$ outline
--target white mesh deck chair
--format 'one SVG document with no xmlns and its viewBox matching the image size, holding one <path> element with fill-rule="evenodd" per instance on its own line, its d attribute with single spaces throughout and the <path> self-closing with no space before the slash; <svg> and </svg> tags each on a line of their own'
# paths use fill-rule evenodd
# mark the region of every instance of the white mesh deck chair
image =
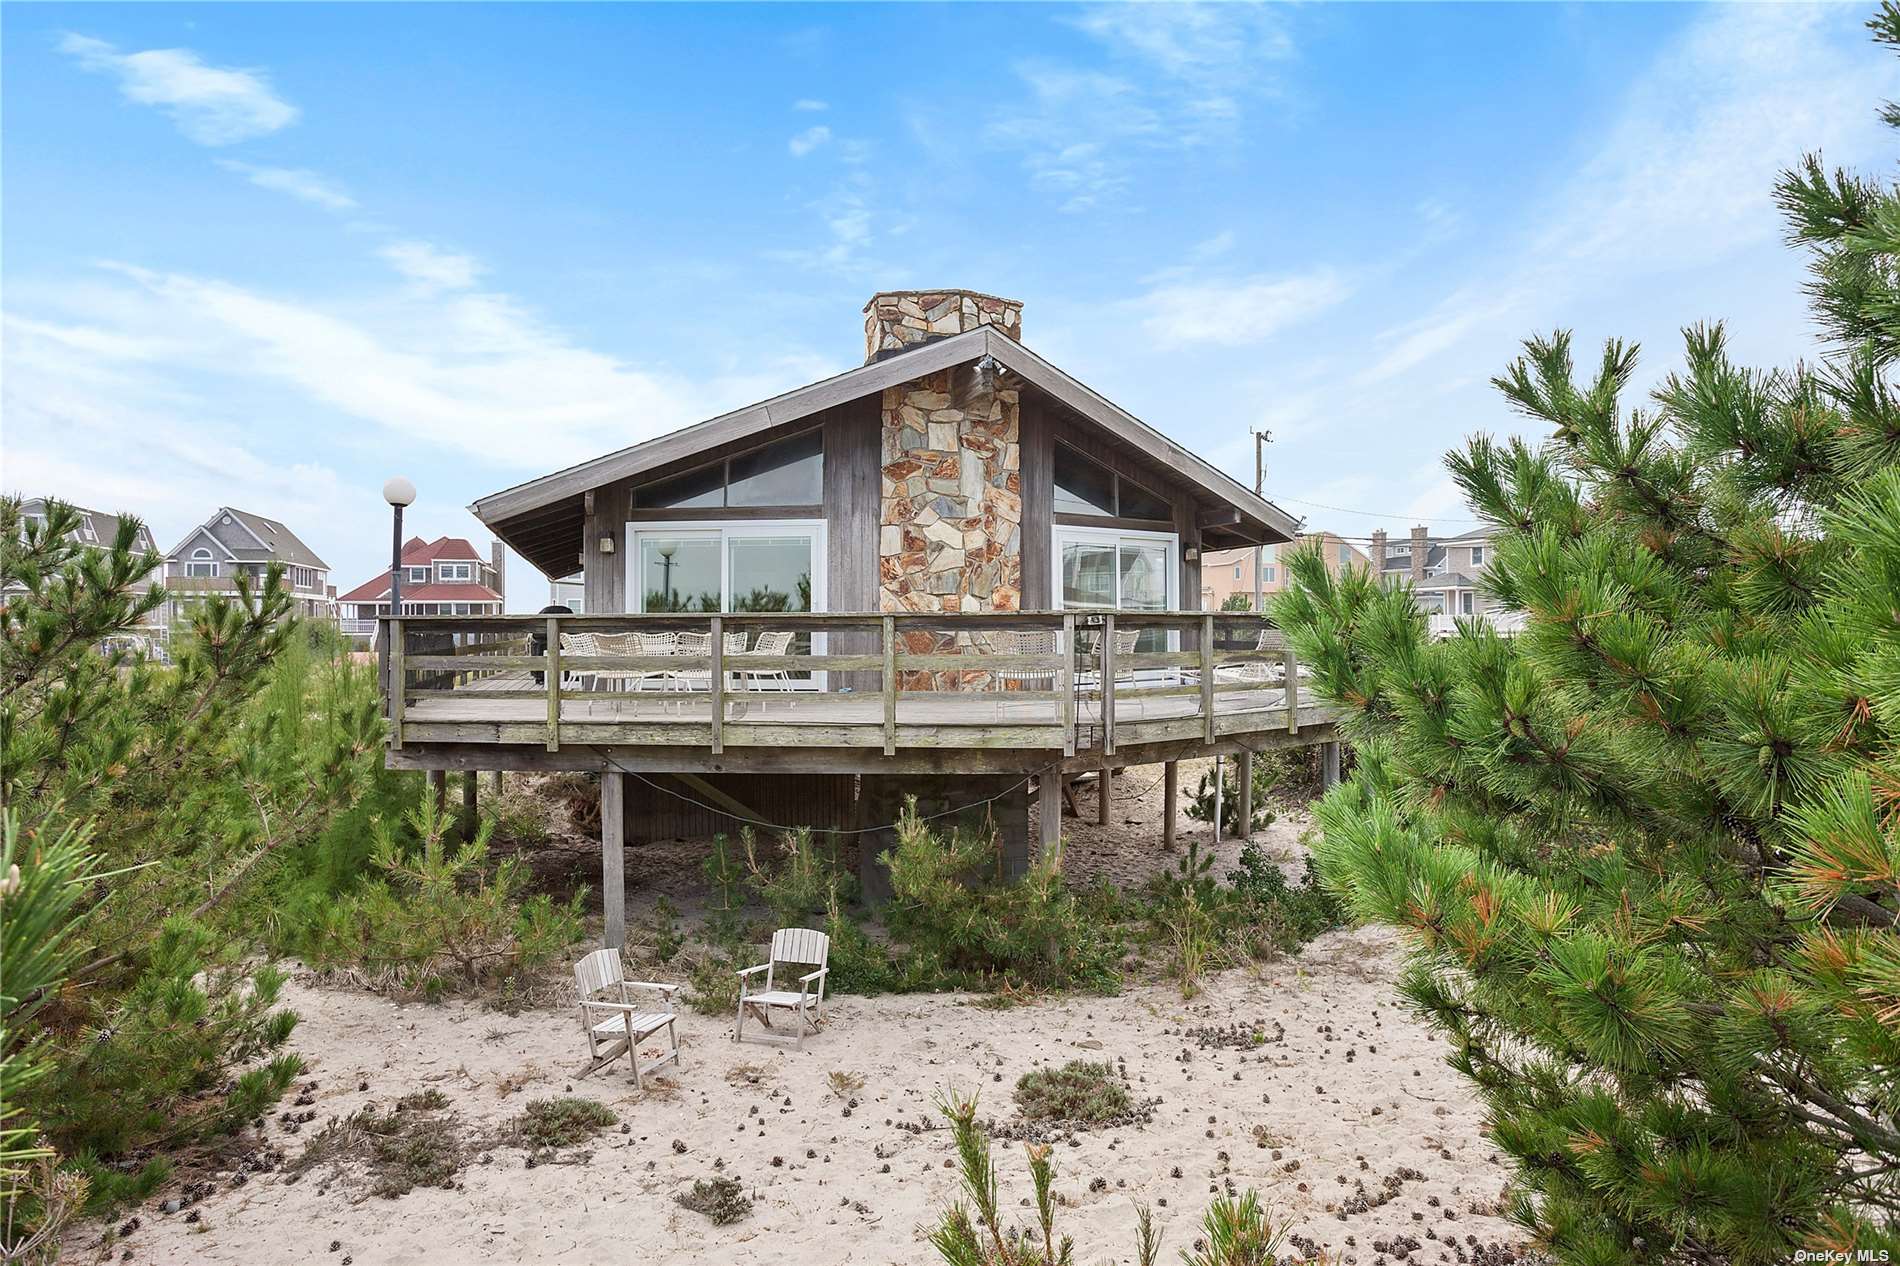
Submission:
<svg viewBox="0 0 1900 1266">
<path fill-rule="evenodd" d="M 591 1062 L 579 1075 L 584 1077 L 612 1063 L 623 1050 L 627 1053 L 637 1086 L 643 1086 L 643 1076 L 667 1064 L 680 1065 L 680 1048 L 675 1027 L 674 995 L 681 986 L 626 980 L 619 950 L 606 948 L 589 953 L 574 966 L 582 1028 L 588 1040 Z M 639 1061 L 639 1044 L 665 1030 L 671 1048 L 644 1066 Z M 635 989 L 655 991 L 660 999 L 657 1009 L 646 1009 L 635 1003 L 629 992 Z"/>
<path fill-rule="evenodd" d="M 789 652 L 795 634 L 789 631 L 771 631 L 759 634 L 749 652 L 741 645 L 736 652 L 728 645 L 728 652 L 736 656 L 783 656 Z M 777 690 L 790 690 L 791 679 L 786 669 L 756 669 L 742 668 L 736 673 L 744 689 L 756 688 L 768 681 L 773 682 Z"/>
<path fill-rule="evenodd" d="M 596 634 L 582 633 L 576 634 L 560 633 L 560 649 L 562 656 L 593 656 L 601 654 Z M 561 688 L 591 689 L 597 674 L 592 670 L 572 672 L 563 669 Z"/>
<path fill-rule="evenodd" d="M 768 1030 L 773 1030 L 770 1016 L 773 1011 L 795 1012 L 798 1026 L 791 1043 L 801 1047 L 807 1028 L 816 1033 L 822 1011 L 828 968 L 828 935 L 811 929 L 780 929 L 773 934 L 767 962 L 739 971 L 740 994 L 735 1025 L 735 1040 L 743 1040 L 743 1026 L 748 1013 Z M 776 978 L 779 967 L 807 966 L 815 969 L 797 977 L 798 991 L 779 987 Z M 765 973 L 765 989 L 747 993 L 747 979 L 761 972 Z M 775 1039 L 781 1042 L 786 1040 L 782 1034 Z"/>
<path fill-rule="evenodd" d="M 1217 679 L 1239 683 L 1264 684 L 1281 680 L 1284 675 L 1284 663 L 1253 661 L 1217 670 Z M 1276 628 L 1260 629 L 1253 651 L 1258 652 L 1283 652 L 1286 645 L 1284 632 Z"/>
<path fill-rule="evenodd" d="M 996 657 L 994 664 L 985 666 L 1003 690 L 1007 690 L 1012 681 L 1021 689 L 1054 690 L 1057 675 L 1054 669 L 1026 669 L 1009 667 L 1011 656 L 1045 656 L 1061 653 L 1061 634 L 1054 630 L 998 630 L 985 635 L 983 648 Z"/>
</svg>

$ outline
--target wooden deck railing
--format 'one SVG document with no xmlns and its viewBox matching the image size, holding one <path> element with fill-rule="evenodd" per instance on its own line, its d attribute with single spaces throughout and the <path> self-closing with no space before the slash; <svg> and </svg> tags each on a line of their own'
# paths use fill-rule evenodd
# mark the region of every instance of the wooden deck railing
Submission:
<svg viewBox="0 0 1900 1266">
<path fill-rule="evenodd" d="M 1278 727 L 1298 731 L 1302 705 L 1298 664 L 1266 618 L 1246 613 L 1056 611 L 976 614 L 834 613 L 384 617 L 393 747 L 415 742 L 495 742 L 525 744 L 684 744 L 711 748 L 789 744 L 880 748 L 888 756 L 902 747 L 1021 748 L 1114 754 L 1118 744 L 1204 738 Z M 691 654 L 583 653 L 576 635 L 700 634 L 708 649 Z M 760 633 L 792 633 L 786 654 L 754 653 Z M 727 648 L 731 634 L 747 649 Z"/>
</svg>

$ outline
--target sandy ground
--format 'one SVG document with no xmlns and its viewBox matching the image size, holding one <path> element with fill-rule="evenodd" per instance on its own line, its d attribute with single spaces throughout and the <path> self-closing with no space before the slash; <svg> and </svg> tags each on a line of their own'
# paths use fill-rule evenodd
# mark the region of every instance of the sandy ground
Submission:
<svg viewBox="0 0 1900 1266">
<path fill-rule="evenodd" d="M 1139 984 L 1114 997 L 1051 997 L 997 1011 L 966 994 L 840 999 L 828 1005 L 825 1027 L 799 1051 L 733 1042 L 729 1020 L 683 1014 L 684 1066 L 638 1092 L 624 1063 L 582 1080 L 583 1040 L 566 1009 L 501 1014 L 472 1003 L 410 1004 L 296 980 L 285 999 L 303 1017 L 293 1044 L 306 1058 L 309 1105 L 281 1105 L 314 1117 L 293 1134 L 274 1116 L 265 1135 L 291 1161 L 327 1120 L 433 1087 L 472 1135 L 492 1131 L 531 1100 L 570 1093 L 606 1103 L 623 1123 L 554 1164 L 527 1165 L 523 1151 L 502 1145 L 475 1157 L 456 1189 L 419 1188 L 395 1200 L 364 1195 L 359 1179 L 319 1168 L 290 1183 L 283 1169 L 209 1175 L 213 1193 L 176 1214 L 157 1211 L 166 1191 L 138 1211 L 140 1226 L 108 1252 L 154 1263 L 348 1262 L 353 1266 L 448 1266 L 471 1262 L 911 1263 L 936 1260 L 924 1235 L 958 1191 L 949 1135 L 932 1110 L 939 1091 L 981 1092 L 983 1115 L 1008 1125 L 1015 1080 L 1035 1067 L 1085 1058 L 1123 1063 L 1135 1098 L 1156 1100 L 1151 1121 L 1072 1135 L 1056 1145 L 1061 1230 L 1076 1237 L 1077 1261 L 1133 1261 L 1134 1203 L 1148 1202 L 1166 1233 L 1165 1259 L 1194 1242 L 1202 1209 L 1217 1191 L 1255 1189 L 1305 1249 L 1353 1266 L 1471 1262 L 1495 1266 L 1522 1237 L 1495 1214 L 1506 1171 L 1480 1131 L 1480 1108 L 1443 1062 L 1444 1046 L 1392 1001 L 1400 949 L 1387 931 L 1360 928 L 1324 935 L 1297 958 L 1217 976 L 1189 1003 L 1169 984 Z M 1080 796 L 1085 822 L 1068 821 L 1070 869 L 1133 882 L 1174 860 L 1153 847 L 1130 849 L 1128 839 L 1157 840 L 1159 790 L 1138 770 L 1118 782 L 1110 830 L 1094 827 L 1092 800 Z M 750 1217 L 722 1228 L 674 1202 L 694 1179 L 736 1176 L 755 1202 Z M 1020 1143 L 997 1143 L 1004 1206 L 1027 1220 L 1028 1181 Z M 698 866 L 659 850 L 648 883 L 630 883 L 630 915 Z M 1249 1050 L 1208 1044 L 1191 1030 L 1237 1024 L 1270 1040 Z M 1292 867 L 1303 821 L 1293 814 L 1269 830 L 1268 848 Z M 96 1226 L 72 1238 L 69 1260 L 93 1260 L 101 1254 Z M 831 1073 L 862 1077 L 858 1090 L 835 1092 Z M 1222 846 L 1222 872 L 1238 846 Z"/>
</svg>

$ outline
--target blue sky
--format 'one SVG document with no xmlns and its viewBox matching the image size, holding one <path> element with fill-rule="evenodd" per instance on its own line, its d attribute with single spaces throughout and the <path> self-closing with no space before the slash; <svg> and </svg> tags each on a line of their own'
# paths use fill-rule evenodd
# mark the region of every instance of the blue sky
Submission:
<svg viewBox="0 0 1900 1266">
<path fill-rule="evenodd" d="M 876 289 L 956 285 L 1023 299 L 1026 343 L 1238 476 L 1252 478 L 1250 426 L 1271 427 L 1268 493 L 1312 524 L 1354 536 L 1427 519 L 1454 531 L 1467 521 L 1439 458 L 1467 432 L 1516 426 L 1487 384 L 1529 332 L 1572 326 L 1585 349 L 1612 334 L 1644 343 L 1646 382 L 1673 367 L 1683 323 L 1725 317 L 1741 356 L 1781 364 L 1816 350 L 1768 191 L 1776 169 L 1817 147 L 1833 162 L 1883 170 L 1893 156 L 1874 111 L 1900 84 L 1860 27 L 1868 6 L 577 6 L 39 4 L 0 8 L 4 266 L 0 487 L 144 514 L 166 547 L 223 502 L 285 520 L 330 562 L 341 589 L 374 574 L 388 549 L 382 479 L 405 472 L 420 485 L 414 529 L 486 538 L 464 507 L 477 496 L 859 363 L 862 303 Z M 510 606 L 538 606 L 546 589 L 516 560 Z"/>
</svg>

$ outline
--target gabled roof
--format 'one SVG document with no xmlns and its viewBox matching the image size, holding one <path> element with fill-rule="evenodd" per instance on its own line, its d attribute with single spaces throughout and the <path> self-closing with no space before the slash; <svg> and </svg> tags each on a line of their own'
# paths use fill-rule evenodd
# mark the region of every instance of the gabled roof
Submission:
<svg viewBox="0 0 1900 1266">
<path fill-rule="evenodd" d="M 987 356 L 1165 468 L 1172 476 L 1237 509 L 1243 518 L 1288 541 L 1295 536 L 1300 520 L 1263 498 L 995 328 L 987 326 L 923 343 L 912 349 L 484 497 L 468 508 L 506 540 L 505 524 L 516 517 L 547 509 L 595 488 L 676 462 L 708 449 L 737 441 L 923 376 Z M 572 570 L 573 560 L 565 556 L 561 571 Z"/>
<path fill-rule="evenodd" d="M 210 529 L 227 515 L 249 535 L 260 543 L 259 547 L 225 546 L 229 554 L 238 560 L 250 562 L 281 561 L 286 564 L 328 570 L 328 565 L 281 522 L 224 505 L 175 547 L 166 557 L 176 559 L 183 548 L 200 530 L 216 538 Z"/>
<path fill-rule="evenodd" d="M 65 503 L 82 517 L 81 538 L 86 544 L 96 544 L 108 550 L 116 539 L 121 516 L 104 513 Z M 141 521 L 133 548 L 156 553 L 157 548 L 149 527 Z M 47 497 L 24 498 L 21 503 L 22 512 L 43 513 Z"/>
<path fill-rule="evenodd" d="M 443 536 L 427 543 L 421 537 L 411 537 L 402 547 L 401 562 L 404 567 L 424 567 L 442 561 L 484 564 L 484 560 L 468 539 Z M 389 573 L 385 572 L 342 595 L 340 601 L 367 602 L 386 597 L 389 587 Z M 455 601 L 480 601 L 480 598 L 456 597 Z M 405 588 L 405 600 L 414 592 L 414 588 Z M 492 600 L 501 600 L 491 589 Z M 478 567 L 470 575 L 481 576 Z M 446 582 L 460 585 L 467 582 Z"/>
</svg>

